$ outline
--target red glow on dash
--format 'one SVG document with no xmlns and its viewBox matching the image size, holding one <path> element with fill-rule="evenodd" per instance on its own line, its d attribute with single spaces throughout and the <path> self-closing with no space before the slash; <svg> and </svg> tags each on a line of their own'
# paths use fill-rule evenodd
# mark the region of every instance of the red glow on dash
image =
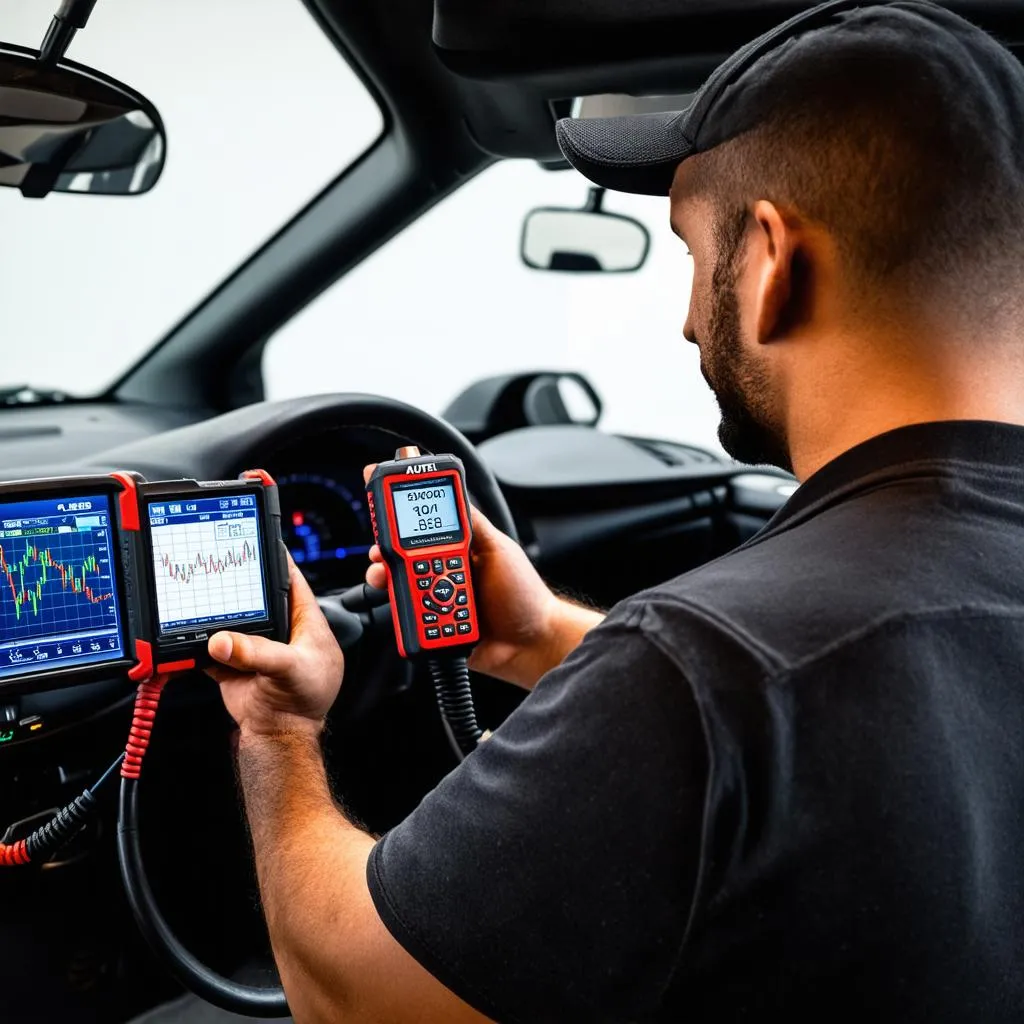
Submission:
<svg viewBox="0 0 1024 1024">
<path fill-rule="evenodd" d="M 296 511 L 292 513 L 292 520 L 293 526 L 298 527 L 302 526 L 304 523 L 304 514 L 300 511 Z"/>
</svg>

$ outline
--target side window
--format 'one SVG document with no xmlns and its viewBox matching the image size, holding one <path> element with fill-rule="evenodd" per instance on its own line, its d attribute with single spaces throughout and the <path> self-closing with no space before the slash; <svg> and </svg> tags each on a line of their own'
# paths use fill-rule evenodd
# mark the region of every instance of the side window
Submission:
<svg viewBox="0 0 1024 1024">
<path fill-rule="evenodd" d="M 592 381 L 605 402 L 605 430 L 677 439 L 717 450 L 717 407 L 700 374 L 696 350 L 681 337 L 693 273 L 688 255 L 668 227 L 668 199 L 608 194 L 606 209 L 629 214 L 646 224 L 653 238 L 647 265 L 635 274 L 573 274 L 530 270 L 519 259 L 523 215 L 534 206 L 582 206 L 588 184 L 574 172 L 549 172 L 528 161 L 505 161 L 483 172 L 357 267 L 282 328 L 266 347 L 263 368 L 268 397 L 281 398 L 337 389 L 381 393 L 439 413 L 456 394 L 477 379 L 504 372 L 537 369 L 576 369 Z"/>
</svg>

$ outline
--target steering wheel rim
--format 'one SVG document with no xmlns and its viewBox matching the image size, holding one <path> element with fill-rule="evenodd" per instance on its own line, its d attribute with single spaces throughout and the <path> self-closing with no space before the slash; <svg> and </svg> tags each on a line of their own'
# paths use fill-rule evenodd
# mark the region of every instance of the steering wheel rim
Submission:
<svg viewBox="0 0 1024 1024">
<path fill-rule="evenodd" d="M 297 436 L 323 434 L 340 428 L 361 428 L 393 435 L 399 444 L 417 444 L 434 452 L 450 451 L 465 462 L 471 491 L 481 510 L 497 527 L 517 539 L 515 523 L 494 476 L 471 443 L 461 432 L 436 416 L 398 400 L 366 393 L 329 393 L 311 396 L 255 403 L 210 419 L 120 446 L 105 453 L 101 468 L 107 471 L 132 467 L 154 480 L 184 475 L 200 479 L 216 479 L 265 463 L 269 454 L 295 442 Z"/>
<path fill-rule="evenodd" d="M 249 418 L 253 409 L 265 410 L 259 426 L 253 432 L 247 425 L 243 428 L 250 437 L 255 433 L 256 437 L 247 447 L 246 458 L 257 463 L 273 448 L 294 443 L 296 431 L 310 435 L 322 434 L 328 431 L 359 428 L 390 434 L 395 438 L 396 446 L 412 443 L 429 453 L 451 453 L 460 458 L 466 467 L 468 488 L 477 506 L 499 530 L 518 540 L 516 525 L 496 478 L 471 441 L 457 429 L 440 418 L 407 403 L 382 396 L 356 393 L 340 393 L 315 396 L 297 401 L 264 403 L 231 413 L 217 420 L 224 430 L 232 429 L 231 420 L 244 414 Z"/>
<path fill-rule="evenodd" d="M 274 437 L 283 435 L 286 424 L 293 444 L 297 418 L 307 433 L 344 428 L 366 428 L 393 434 L 399 443 L 414 443 L 431 453 L 449 452 L 460 458 L 466 468 L 468 490 L 479 508 L 497 527 L 518 541 L 514 520 L 495 477 L 472 444 L 463 434 L 437 417 L 397 400 L 371 395 L 317 396 L 300 404 L 288 403 L 293 415 L 281 415 L 283 403 L 265 403 L 262 410 L 277 413 L 254 420 L 254 406 L 217 418 L 220 431 L 242 430 L 249 439 L 245 456 L 250 462 L 261 463 L 272 446 Z M 177 940 L 157 906 L 147 879 L 138 838 L 138 784 L 125 782 L 122 787 L 118 834 L 118 855 L 132 912 L 144 936 L 170 973 L 188 989 L 214 1005 L 234 1013 L 259 1018 L 280 1018 L 289 1014 L 283 987 L 243 985 L 217 974 L 194 958 Z"/>
</svg>

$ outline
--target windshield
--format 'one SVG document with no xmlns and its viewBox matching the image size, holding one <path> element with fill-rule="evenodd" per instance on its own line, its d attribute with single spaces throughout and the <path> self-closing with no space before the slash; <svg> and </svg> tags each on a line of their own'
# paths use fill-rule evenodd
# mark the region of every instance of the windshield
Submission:
<svg viewBox="0 0 1024 1024">
<path fill-rule="evenodd" d="M 0 189 L 0 210 L 6 241 L 0 289 L 7 338 L 0 387 L 24 384 L 86 396 L 104 390 L 221 281 L 373 143 L 383 128 L 378 106 L 299 1 L 203 0 L 101 0 L 68 55 L 138 87 L 162 111 L 168 134 L 168 160 L 155 190 L 138 197 L 52 194 L 42 201 L 26 199 L 15 189 Z M 692 271 L 685 249 L 670 232 L 665 199 L 608 194 L 604 209 L 632 215 L 647 225 L 653 240 L 646 265 L 638 273 L 576 274 L 529 270 L 518 257 L 523 216 L 533 206 L 582 206 L 588 185 L 576 172 L 549 172 L 527 161 L 504 161 L 479 174 L 328 290 L 275 334 L 264 354 L 267 397 L 280 398 L 339 389 L 389 394 L 438 414 L 468 385 L 491 374 L 538 369 L 577 369 L 593 383 L 604 402 L 603 428 L 681 440 L 717 450 L 717 408 L 698 370 L 697 352 L 681 338 Z M 23 0 L 0 6 L 0 39 L 37 47 L 55 8 L 55 0 Z M 273 47 L 270 68 L 267 41 L 284 39 L 289 45 Z"/>
<path fill-rule="evenodd" d="M 99 0 L 86 29 L 74 39 L 67 56 L 130 83 L 157 104 L 168 132 L 168 158 L 162 178 L 152 192 L 136 197 L 52 194 L 44 200 L 26 200 L 16 189 L 0 189 L 4 250 L 0 289 L 6 338 L 0 387 L 24 383 L 86 395 L 106 387 L 372 143 L 382 128 L 381 112 L 299 0 L 259 3 L 246 0 Z M 0 5 L 0 39 L 38 48 L 58 0 L 21 0 Z"/>
<path fill-rule="evenodd" d="M 721 452 L 717 439 L 718 409 L 700 372 L 698 350 L 682 338 L 692 279 L 692 263 L 684 245 L 670 231 L 668 199 L 608 193 L 603 208 L 638 218 L 651 232 L 651 248 L 646 265 L 636 273 L 560 273 L 528 269 L 519 258 L 523 216 L 533 207 L 584 205 L 589 184 L 574 171 L 550 172 L 526 161 L 507 161 L 485 170 L 338 282 L 281 329 L 266 347 L 263 368 L 268 397 L 280 398 L 337 390 L 367 391 L 398 398 L 437 414 L 471 382 L 500 373 L 546 369 L 581 371 L 592 383 L 605 403 L 601 426 L 612 431 L 679 440 Z"/>
</svg>

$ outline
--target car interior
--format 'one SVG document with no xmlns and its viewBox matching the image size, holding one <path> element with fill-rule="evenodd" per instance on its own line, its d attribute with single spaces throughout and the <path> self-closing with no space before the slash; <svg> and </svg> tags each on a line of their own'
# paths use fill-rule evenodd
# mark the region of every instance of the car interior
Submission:
<svg viewBox="0 0 1024 1024">
<path fill-rule="evenodd" d="M 0 480 L 131 471 L 153 480 L 231 480 L 258 466 L 278 482 L 285 544 L 311 584 L 346 653 L 346 675 L 324 745 L 332 780 L 350 812 L 375 834 L 391 828 L 455 765 L 428 676 L 398 655 L 388 610 L 361 588 L 372 531 L 361 470 L 408 445 L 461 458 L 473 502 L 518 540 L 554 589 L 601 608 L 705 563 L 751 538 L 795 490 L 795 480 L 774 468 L 741 466 L 693 444 L 603 429 L 601 396 L 584 373 L 557 366 L 501 374 L 483 373 L 449 402 L 441 416 L 385 395 L 353 391 L 268 400 L 260 365 L 268 339 L 334 283 L 487 168 L 506 159 L 529 161 L 554 174 L 566 169 L 554 139 L 555 119 L 618 110 L 677 109 L 728 53 L 808 4 L 781 0 L 658 0 L 640 5 L 604 0 L 435 0 L 347 3 L 337 0 L 275 0 L 303 7 L 378 103 L 384 127 L 374 143 L 224 280 L 210 280 L 207 295 L 102 393 L 80 396 L 18 386 L 0 392 Z M 164 698 L 141 786 L 141 842 L 154 895 L 178 938 L 198 959 L 227 976 L 274 980 L 233 764 L 231 724 L 212 681 L 195 671 L 176 679 Z M 42 865 L 0 871 L 3 1020 L 124 1021 L 181 993 L 181 986 L 141 938 L 122 887 L 116 853 L 115 792 L 108 791 L 90 825 Z M 93 782 L 125 743 L 136 686 L 121 674 L 78 685 L 22 692 L 0 688 L 0 825 L 4 843 L 25 835 Z M 591 190 L 583 207 L 536 209 L 524 223 L 522 261 L 537 274 L 627 274 L 643 264 L 650 240 L 642 224 L 603 211 L 601 190 Z M 123 202 L 142 205 L 159 186 L 164 140 L 172 153 L 175 135 L 149 100 L 135 95 L 133 167 L 126 179 L 85 162 L 42 175 L 18 169 L 0 118 L 0 184 L 21 188 L 26 204 L 55 191 L 137 191 Z M 1024 52 L 1024 6 L 1006 0 L 949 3 Z M 75 29 L 87 36 L 90 4 L 65 3 L 45 39 L 55 67 L 73 67 Z M 496 729 L 525 696 L 506 684 L 475 674 L 471 683 L 481 727 Z M 38 53 L 0 43 L 0 77 Z M 627 345 L 621 370 L 643 388 L 642 368 L 630 366 Z M 379 353 L 386 370 L 388 338 Z"/>
</svg>

